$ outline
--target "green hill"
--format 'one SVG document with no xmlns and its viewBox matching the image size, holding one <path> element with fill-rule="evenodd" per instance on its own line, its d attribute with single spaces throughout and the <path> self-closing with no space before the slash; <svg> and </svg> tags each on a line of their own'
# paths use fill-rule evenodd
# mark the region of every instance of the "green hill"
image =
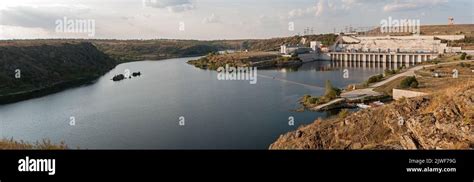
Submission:
<svg viewBox="0 0 474 182">
<path fill-rule="evenodd" d="M 61 89 L 75 85 L 86 83 L 99 77 L 114 67 L 117 63 L 108 56 L 100 51 L 90 43 L 52 43 L 47 45 L 46 44 L 38 45 L 33 44 L 13 45 L 0 45 L 0 103 L 6 103 L 38 96 L 61 90 Z"/>
</svg>

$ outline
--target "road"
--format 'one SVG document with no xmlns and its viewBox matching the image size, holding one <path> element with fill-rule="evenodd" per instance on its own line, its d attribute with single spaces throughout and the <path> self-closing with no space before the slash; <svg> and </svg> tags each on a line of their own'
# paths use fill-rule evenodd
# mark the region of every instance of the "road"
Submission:
<svg viewBox="0 0 474 182">
<path fill-rule="evenodd" d="M 369 96 L 377 96 L 381 94 L 372 90 L 375 88 L 381 86 L 400 77 L 405 76 L 413 76 L 415 75 L 415 71 L 425 68 L 435 66 L 451 64 L 455 64 L 465 62 L 470 62 L 474 61 L 474 60 L 464 60 L 466 61 L 462 61 L 448 62 L 435 64 L 427 65 L 421 65 L 410 68 L 404 72 L 395 75 L 391 77 L 380 82 L 378 82 L 369 86 L 369 88 L 353 90 L 353 91 L 346 92 L 341 94 L 341 97 L 346 98 L 351 98 L 351 99 L 360 97 Z"/>
</svg>

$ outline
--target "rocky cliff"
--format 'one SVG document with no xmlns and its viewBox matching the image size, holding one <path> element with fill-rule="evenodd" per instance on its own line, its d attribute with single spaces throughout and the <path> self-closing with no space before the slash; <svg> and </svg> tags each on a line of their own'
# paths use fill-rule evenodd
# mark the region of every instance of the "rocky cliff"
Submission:
<svg viewBox="0 0 474 182">
<path fill-rule="evenodd" d="M 470 149 L 474 148 L 474 81 L 470 81 L 464 85 L 459 85 L 431 94 L 433 95 L 407 99 L 402 99 L 381 107 L 363 110 L 343 116 L 326 120 L 318 120 L 311 124 L 301 127 L 297 130 L 281 135 L 270 147 L 270 149 Z"/>
</svg>

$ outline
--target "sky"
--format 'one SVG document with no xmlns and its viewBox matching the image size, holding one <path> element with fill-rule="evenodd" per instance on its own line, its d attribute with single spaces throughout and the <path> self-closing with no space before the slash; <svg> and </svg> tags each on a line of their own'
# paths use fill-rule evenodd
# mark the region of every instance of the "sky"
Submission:
<svg viewBox="0 0 474 182">
<path fill-rule="evenodd" d="M 453 17 L 456 24 L 474 24 L 474 0 L 468 0 L 0 0 L 0 39 L 70 38 L 107 39 L 192 39 L 206 40 L 266 38 L 304 34 L 307 27 L 314 34 L 339 32 L 354 27 L 368 27 L 379 26 L 382 20 L 393 19 L 418 19 L 422 25 L 431 24 L 448 24 L 448 17 Z"/>
</svg>

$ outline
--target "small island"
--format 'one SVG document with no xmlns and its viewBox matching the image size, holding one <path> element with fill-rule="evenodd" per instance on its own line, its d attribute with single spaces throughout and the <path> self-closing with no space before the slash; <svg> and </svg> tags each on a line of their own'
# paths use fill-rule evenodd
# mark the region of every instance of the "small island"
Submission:
<svg viewBox="0 0 474 182">
<path fill-rule="evenodd" d="M 232 67 L 247 67 L 268 68 L 283 67 L 299 65 L 303 64 L 301 60 L 295 55 L 288 57 L 282 56 L 275 52 L 245 52 L 227 53 L 223 53 L 213 52 L 206 55 L 206 56 L 196 60 L 191 60 L 187 63 L 193 65 L 196 67 L 203 69 L 216 70 L 220 67 L 224 67 L 228 65 Z"/>
<path fill-rule="evenodd" d="M 117 74 L 119 75 L 115 75 L 112 79 L 114 82 L 119 81 L 126 79 L 126 76 L 123 74 Z M 131 76 L 128 76 L 129 79 L 133 78 L 132 77 L 132 76 L 134 77 L 141 76 L 141 72 L 133 72 Z"/>
</svg>

